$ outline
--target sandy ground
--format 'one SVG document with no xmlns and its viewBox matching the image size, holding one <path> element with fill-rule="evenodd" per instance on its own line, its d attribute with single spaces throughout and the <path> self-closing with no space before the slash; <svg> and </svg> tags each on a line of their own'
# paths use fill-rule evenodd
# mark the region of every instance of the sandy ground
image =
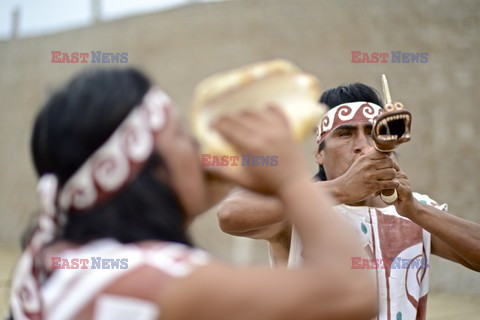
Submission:
<svg viewBox="0 0 480 320">
<path fill-rule="evenodd" d="M 476 320 L 480 319 L 480 296 L 474 295 L 469 295 L 455 294 L 444 292 L 431 292 L 429 296 L 427 319 L 432 320 Z M 11 270 L 18 256 L 18 249 L 7 247 L 0 247 L 0 319 L 3 319 L 3 315 L 7 312 Z"/>
</svg>

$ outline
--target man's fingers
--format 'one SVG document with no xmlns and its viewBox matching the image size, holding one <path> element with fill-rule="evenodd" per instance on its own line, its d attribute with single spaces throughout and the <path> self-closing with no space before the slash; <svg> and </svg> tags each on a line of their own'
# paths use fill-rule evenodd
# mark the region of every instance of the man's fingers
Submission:
<svg viewBox="0 0 480 320">
<path fill-rule="evenodd" d="M 250 132 L 247 126 L 244 125 L 244 123 L 240 122 L 237 115 L 226 115 L 212 121 L 211 127 L 217 130 L 220 134 L 229 136 L 228 135 L 233 132 L 234 133 L 238 132 L 242 134 L 249 134 Z"/>
<path fill-rule="evenodd" d="M 281 110 L 279 106 L 273 104 L 269 104 L 267 108 L 267 111 L 272 117 L 273 118 L 281 123 L 282 123 L 283 126 L 288 127 L 289 127 L 289 122 L 287 117 L 283 111 Z"/>
<path fill-rule="evenodd" d="M 397 177 L 397 171 L 393 168 L 389 168 L 385 169 L 377 170 L 375 177 L 378 180 L 391 180 Z"/>
<path fill-rule="evenodd" d="M 225 116 L 220 119 L 214 121 L 211 126 L 221 134 L 225 140 L 230 143 L 234 146 L 241 149 L 237 151 L 241 151 L 245 149 L 249 141 L 255 138 L 254 132 L 249 128 L 235 119 L 231 116 Z"/>
<path fill-rule="evenodd" d="M 371 160 L 377 160 L 390 159 L 390 157 L 388 153 L 386 153 L 380 152 L 375 149 L 372 148 L 371 151 L 366 154 L 367 157 Z"/>
<path fill-rule="evenodd" d="M 398 180 L 390 180 L 388 181 L 380 181 L 378 182 L 381 190 L 390 189 L 397 189 L 400 185 L 400 184 Z"/>
<path fill-rule="evenodd" d="M 399 183 L 399 187 L 398 185 L 397 190 L 399 197 L 399 199 L 402 200 L 406 199 L 411 193 L 411 189 L 409 184 Z"/>
<path fill-rule="evenodd" d="M 387 157 L 385 158 L 372 160 L 376 169 L 378 170 L 390 168 L 395 168 L 395 166 L 394 162 L 391 158 Z"/>
<path fill-rule="evenodd" d="M 397 171 L 396 176 L 397 179 L 403 179 L 408 181 L 408 178 L 406 174 L 402 171 Z"/>
<path fill-rule="evenodd" d="M 258 130 L 264 128 L 269 124 L 270 120 L 265 114 L 264 112 L 260 112 L 253 110 L 247 110 L 240 112 L 237 116 L 237 120 L 241 123 L 247 127 L 252 130 Z"/>
<path fill-rule="evenodd" d="M 397 171 L 401 171 L 401 169 L 398 164 L 397 162 L 392 160 L 393 162 L 394 167 Z"/>
</svg>

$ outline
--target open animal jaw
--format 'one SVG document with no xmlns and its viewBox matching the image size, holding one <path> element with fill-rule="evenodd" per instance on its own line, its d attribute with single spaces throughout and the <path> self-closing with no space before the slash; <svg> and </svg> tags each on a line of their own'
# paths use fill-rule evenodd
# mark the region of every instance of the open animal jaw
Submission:
<svg viewBox="0 0 480 320">
<path fill-rule="evenodd" d="M 372 132 L 372 137 L 375 143 L 377 150 L 384 152 L 390 152 L 400 144 L 410 140 L 411 114 L 405 110 L 399 110 L 395 111 L 385 112 L 377 117 L 374 124 Z"/>
<path fill-rule="evenodd" d="M 398 139 L 405 138 L 410 139 L 410 132 L 411 116 L 409 112 L 405 111 L 400 112 L 395 112 L 395 114 L 387 113 L 384 117 L 380 116 L 375 129 L 375 133 L 378 139 L 386 141 L 396 140 Z"/>
</svg>

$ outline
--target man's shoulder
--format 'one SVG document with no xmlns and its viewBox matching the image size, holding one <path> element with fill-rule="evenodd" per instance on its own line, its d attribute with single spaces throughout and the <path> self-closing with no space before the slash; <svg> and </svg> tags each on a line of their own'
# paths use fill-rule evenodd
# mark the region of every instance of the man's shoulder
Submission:
<svg viewBox="0 0 480 320">
<path fill-rule="evenodd" d="M 199 267 L 206 265 L 210 259 L 206 252 L 178 243 L 154 241 L 124 244 L 110 239 L 103 239 L 94 241 L 79 247 L 60 252 L 58 266 L 47 280 L 42 288 L 42 293 L 46 308 L 58 312 L 52 306 L 61 304 L 68 307 L 66 318 L 72 318 L 75 313 L 91 307 L 91 302 L 107 294 L 120 295 L 126 298 L 152 296 L 174 279 L 186 276 Z M 114 301 L 117 306 L 120 300 Z M 130 304 L 125 299 L 124 304 Z M 149 291 L 152 287 L 156 291 Z M 114 304 L 106 303 L 110 306 Z"/>
</svg>

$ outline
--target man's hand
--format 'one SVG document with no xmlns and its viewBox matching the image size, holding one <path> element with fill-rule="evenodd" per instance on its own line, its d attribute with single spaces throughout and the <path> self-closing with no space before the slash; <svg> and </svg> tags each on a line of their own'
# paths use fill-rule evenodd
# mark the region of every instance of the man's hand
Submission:
<svg viewBox="0 0 480 320">
<path fill-rule="evenodd" d="M 396 179 L 399 183 L 399 186 L 395 189 L 397 189 L 398 198 L 393 204 L 399 214 L 412 220 L 412 217 L 414 217 L 418 209 L 420 204 L 414 197 L 412 193 L 412 189 L 407 176 L 400 168 L 395 162 L 395 167 L 397 171 L 396 175 Z"/>
<path fill-rule="evenodd" d="M 364 153 L 358 157 L 344 174 L 336 179 L 331 181 L 333 193 L 340 203 L 353 204 L 364 200 L 369 196 L 377 193 L 385 189 L 395 189 L 400 186 L 396 178 L 397 172 L 395 163 L 388 154 L 379 152 L 372 148 L 367 148 Z"/>
<path fill-rule="evenodd" d="M 236 170 L 229 168 L 215 168 L 216 174 L 245 188 L 265 194 L 277 194 L 285 187 L 297 180 L 309 180 L 306 168 L 306 162 L 299 146 L 292 137 L 290 125 L 287 118 L 278 106 L 271 105 L 261 110 L 246 110 L 236 114 L 222 116 L 211 125 L 240 153 L 255 155 L 277 155 L 278 163 L 274 166 L 246 166 Z"/>
</svg>

